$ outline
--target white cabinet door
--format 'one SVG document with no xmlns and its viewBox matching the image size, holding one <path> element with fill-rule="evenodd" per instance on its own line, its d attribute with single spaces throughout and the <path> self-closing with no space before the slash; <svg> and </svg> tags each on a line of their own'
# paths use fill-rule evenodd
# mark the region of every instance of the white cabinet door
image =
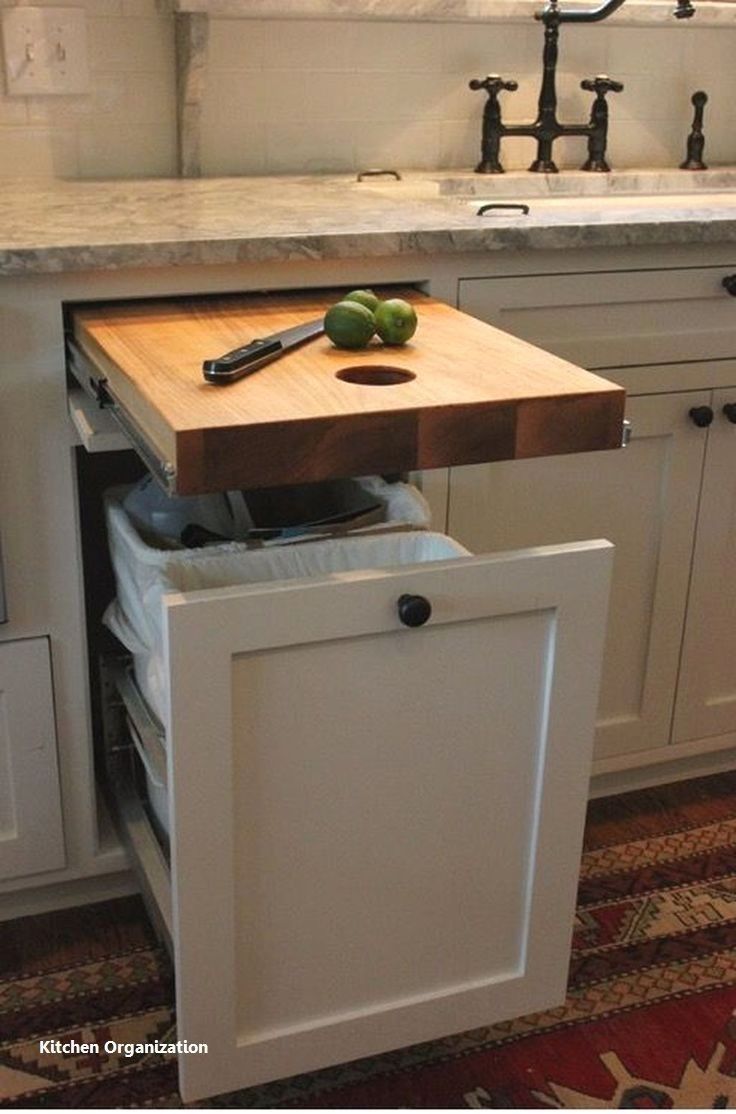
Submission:
<svg viewBox="0 0 736 1114">
<path fill-rule="evenodd" d="M 172 791 L 172 876 L 179 1038 L 208 1044 L 208 1054 L 181 1056 L 181 1091 L 190 1100 L 464 1030 L 551 1005 L 564 998 L 611 557 L 607 542 L 571 546 L 174 595 L 165 598 L 169 679 L 169 781 Z M 404 593 L 425 596 L 433 610 L 426 625 L 409 630 L 397 618 L 397 599 Z"/>
<path fill-rule="evenodd" d="M 0 878 L 4 879 L 64 868 L 65 858 L 48 641 L 40 638 L 0 644 Z"/>
<path fill-rule="evenodd" d="M 710 402 L 708 392 L 678 394 L 630 399 L 627 407 L 634 433 L 629 447 L 619 451 L 451 469 L 448 532 L 473 551 L 486 551 L 604 536 L 615 543 L 616 551 L 596 739 L 596 759 L 668 745 L 686 601 L 701 472 L 707 431 L 695 427 L 687 415 L 690 407 Z"/>
<path fill-rule="evenodd" d="M 736 732 L 736 426 L 723 414 L 723 406 L 736 403 L 736 388 L 714 392 L 712 404 L 716 417 L 708 432 L 708 444 L 702 489 L 692 576 L 674 724 L 674 742 L 681 742 Z"/>
</svg>

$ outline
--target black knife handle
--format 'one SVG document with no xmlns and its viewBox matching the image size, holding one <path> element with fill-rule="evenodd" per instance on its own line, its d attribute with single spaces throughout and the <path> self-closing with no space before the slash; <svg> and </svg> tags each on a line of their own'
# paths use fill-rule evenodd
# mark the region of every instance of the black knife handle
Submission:
<svg viewBox="0 0 736 1114">
<path fill-rule="evenodd" d="M 210 382 L 229 382 L 258 368 L 282 351 L 283 346 L 279 340 L 257 339 L 247 345 L 237 348 L 214 359 L 205 360 L 202 365 L 205 379 Z"/>
</svg>

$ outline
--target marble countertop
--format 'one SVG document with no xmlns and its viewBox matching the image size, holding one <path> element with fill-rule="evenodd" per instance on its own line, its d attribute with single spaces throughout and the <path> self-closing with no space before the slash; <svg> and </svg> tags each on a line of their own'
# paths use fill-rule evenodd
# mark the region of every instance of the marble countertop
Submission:
<svg viewBox="0 0 736 1114">
<path fill-rule="evenodd" d="M 203 264 L 519 250 L 736 242 L 736 167 L 700 172 L 615 172 L 607 176 L 568 172 L 550 176 L 519 173 L 487 177 L 460 170 L 405 174 L 401 181 L 370 179 L 360 183 L 348 176 L 120 181 L 7 182 L 0 195 L 0 274 L 12 275 L 184 264 Z M 479 204 L 493 200 L 524 201 L 531 207 L 527 216 L 503 210 L 478 217 Z"/>
<path fill-rule="evenodd" d="M 181 14 L 199 13 L 218 18 L 267 18 L 429 21 L 434 22 L 464 22 L 481 21 L 485 23 L 526 22 L 544 6 L 543 0 L 364 0 L 359 6 L 350 0 L 168 0 L 168 9 Z M 606 20 L 614 25 L 668 26 L 672 23 L 673 0 L 629 0 Z M 705 3 L 696 1 L 695 19 L 698 26 L 736 27 L 736 7 L 732 0 L 709 0 Z M 587 8 L 595 6 L 589 1 L 565 0 L 564 9 Z"/>
</svg>

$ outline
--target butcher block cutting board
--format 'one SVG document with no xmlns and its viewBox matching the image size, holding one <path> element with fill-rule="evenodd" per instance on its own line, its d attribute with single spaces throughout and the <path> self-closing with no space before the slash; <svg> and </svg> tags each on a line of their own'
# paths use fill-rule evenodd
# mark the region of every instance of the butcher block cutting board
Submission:
<svg viewBox="0 0 736 1114">
<path fill-rule="evenodd" d="M 256 339 L 320 317 L 346 291 L 324 290 L 121 303 L 76 307 L 71 316 L 72 343 L 82 355 L 86 374 L 104 384 L 105 394 L 152 456 L 162 463 L 171 490 L 182 495 L 567 453 L 620 447 L 625 393 L 620 387 L 419 292 L 392 288 L 379 294 L 404 297 L 415 305 L 419 323 L 414 338 L 403 347 L 389 347 L 375 341 L 365 350 L 338 350 L 324 335 L 295 349 L 248 377 L 226 386 L 207 384 L 203 378 L 202 362 Z"/>
</svg>

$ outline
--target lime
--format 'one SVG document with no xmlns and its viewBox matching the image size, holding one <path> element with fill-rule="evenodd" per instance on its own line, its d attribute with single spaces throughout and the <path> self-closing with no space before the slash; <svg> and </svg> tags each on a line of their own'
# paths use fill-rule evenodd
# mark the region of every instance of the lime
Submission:
<svg viewBox="0 0 736 1114">
<path fill-rule="evenodd" d="M 375 321 L 373 313 L 364 305 L 358 302 L 345 300 L 331 306 L 326 313 L 324 320 L 325 333 L 336 347 L 354 349 L 365 347 L 375 332 Z"/>
<path fill-rule="evenodd" d="M 376 294 L 370 289 L 357 289 L 345 295 L 343 300 L 350 301 L 354 301 L 365 306 L 374 313 L 379 304 L 380 300 Z"/>
<path fill-rule="evenodd" d="M 413 306 L 403 299 L 395 298 L 381 302 L 375 312 L 375 328 L 380 338 L 388 345 L 402 345 L 414 335 L 417 327 L 417 316 Z"/>
</svg>

